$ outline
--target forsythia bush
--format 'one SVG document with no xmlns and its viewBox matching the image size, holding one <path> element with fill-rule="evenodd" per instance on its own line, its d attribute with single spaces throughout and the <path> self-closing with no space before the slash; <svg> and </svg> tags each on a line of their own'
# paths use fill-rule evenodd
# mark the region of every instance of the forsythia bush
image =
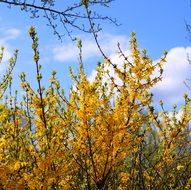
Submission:
<svg viewBox="0 0 191 190">
<path fill-rule="evenodd" d="M 165 111 L 162 103 L 160 112 L 155 110 L 152 104 L 152 94 L 149 90 L 161 79 L 163 63 L 165 65 L 166 52 L 156 64 L 149 58 L 145 50 L 141 52 L 137 46 L 135 34 L 132 34 L 130 42 L 131 56 L 127 58 L 120 49 L 119 54 L 124 61 L 123 66 L 120 67 L 108 59 L 98 64 L 96 77 L 93 81 L 89 81 L 85 73 L 82 62 L 81 42 L 77 43 L 80 50 L 80 58 L 79 71 L 76 75 L 70 70 L 74 83 L 67 99 L 53 70 L 48 89 L 42 86 L 42 80 L 41 66 L 39 62 L 38 39 L 35 30 L 32 26 L 29 31 L 32 40 L 32 48 L 34 52 L 34 60 L 36 67 L 36 79 L 38 86 L 38 91 L 34 90 L 27 81 L 25 73 L 20 73 L 21 85 L 25 93 L 21 101 L 17 101 L 17 95 L 3 96 L 11 85 L 12 77 L 12 70 L 15 64 L 18 51 L 16 51 L 5 74 L 0 83 L 0 95 L 2 104 L 0 106 L 0 189 L 37 190 L 55 189 L 72 190 L 86 189 L 91 190 L 113 190 L 154 189 L 164 190 L 171 189 L 191 189 L 191 149 L 189 124 L 190 118 L 190 99 L 185 94 L 185 105 L 178 112 L 175 105 L 172 112 Z M 112 77 L 109 68 L 113 68 L 116 78 Z M 0 58 L 3 58 L 3 48 Z M 155 75 L 158 70 L 158 76 Z"/>
</svg>

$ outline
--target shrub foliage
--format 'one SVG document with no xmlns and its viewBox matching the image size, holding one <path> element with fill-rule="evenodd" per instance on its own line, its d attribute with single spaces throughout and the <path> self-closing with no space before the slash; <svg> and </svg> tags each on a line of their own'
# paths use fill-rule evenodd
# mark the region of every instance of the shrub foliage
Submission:
<svg viewBox="0 0 191 190">
<path fill-rule="evenodd" d="M 106 59 L 97 65 L 95 80 L 89 81 L 82 64 L 81 42 L 78 43 L 80 54 L 79 72 L 75 75 L 70 68 L 71 77 L 74 83 L 67 98 L 56 76 L 56 71 L 52 71 L 49 87 L 45 88 L 42 84 L 41 66 L 39 62 L 38 38 L 32 26 L 29 31 L 32 41 L 33 57 L 36 68 L 36 79 L 39 89 L 35 91 L 27 80 L 25 73 L 20 73 L 21 85 L 25 94 L 21 101 L 16 100 L 18 95 L 5 97 L 4 95 L 12 80 L 12 70 L 15 64 L 18 50 L 10 60 L 10 65 L 0 83 L 0 94 L 2 104 L 0 106 L 0 189 L 67 189 L 107 190 L 158 189 L 191 189 L 191 149 L 189 125 L 190 117 L 190 99 L 185 95 L 185 103 L 179 112 L 175 105 L 173 111 L 169 112 L 165 110 L 161 101 L 161 111 L 156 111 L 153 106 L 151 89 L 161 78 L 166 57 L 166 52 L 156 64 L 149 58 L 145 50 L 140 51 L 137 45 L 135 34 L 131 35 L 130 44 L 131 56 L 127 57 L 120 49 L 119 55 L 123 61 L 122 66 L 112 63 L 110 59 Z M 114 72 L 115 78 L 110 72 Z M 1 60 L 3 55 L 2 51 Z"/>
</svg>

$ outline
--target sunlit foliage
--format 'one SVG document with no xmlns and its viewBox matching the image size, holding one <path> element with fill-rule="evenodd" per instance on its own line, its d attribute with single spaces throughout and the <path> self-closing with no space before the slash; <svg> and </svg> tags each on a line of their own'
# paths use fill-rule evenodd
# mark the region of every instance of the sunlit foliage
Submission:
<svg viewBox="0 0 191 190">
<path fill-rule="evenodd" d="M 179 111 L 175 106 L 172 112 L 166 111 L 161 100 L 161 111 L 156 111 L 153 106 L 151 88 L 161 79 L 166 57 L 166 52 L 156 64 L 149 58 L 145 50 L 140 51 L 137 45 L 135 34 L 131 35 L 130 44 L 131 56 L 126 57 L 120 49 L 119 55 L 124 61 L 122 68 L 108 59 L 98 64 L 96 77 L 93 81 L 89 81 L 82 64 L 82 42 L 78 42 L 80 55 L 79 72 L 74 74 L 71 67 L 70 72 L 74 82 L 67 99 L 56 76 L 56 71 L 52 71 L 48 88 L 43 87 L 40 60 L 40 54 L 38 48 L 38 38 L 35 30 L 32 26 L 29 31 L 32 41 L 33 57 L 36 69 L 36 78 L 38 90 L 34 90 L 28 81 L 25 73 L 21 73 L 21 86 L 25 94 L 21 101 L 17 101 L 17 94 L 5 98 L 3 94 L 11 83 L 11 77 L 12 68 L 16 60 L 17 50 L 10 62 L 11 66 L 0 84 L 1 99 L 0 112 L 0 189 L 67 189 L 109 190 L 156 189 L 191 189 L 191 149 L 189 124 L 190 118 L 190 99 L 185 95 L 185 103 Z M 109 68 L 113 68 L 116 78 L 112 78 Z"/>
</svg>

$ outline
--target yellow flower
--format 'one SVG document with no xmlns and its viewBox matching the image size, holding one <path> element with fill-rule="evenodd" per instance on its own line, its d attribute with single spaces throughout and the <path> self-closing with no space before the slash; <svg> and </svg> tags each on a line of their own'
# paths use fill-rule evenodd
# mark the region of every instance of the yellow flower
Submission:
<svg viewBox="0 0 191 190">
<path fill-rule="evenodd" d="M 182 165 L 178 165 L 177 168 L 178 171 L 184 169 L 184 166 Z"/>
<path fill-rule="evenodd" d="M 20 167 L 20 162 L 18 161 L 16 161 L 14 165 L 14 170 L 18 170 Z"/>
</svg>

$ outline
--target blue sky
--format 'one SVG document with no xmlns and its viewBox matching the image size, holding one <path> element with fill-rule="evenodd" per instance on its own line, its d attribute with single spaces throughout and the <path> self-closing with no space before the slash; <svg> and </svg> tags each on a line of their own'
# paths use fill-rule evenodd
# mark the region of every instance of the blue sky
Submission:
<svg viewBox="0 0 191 190">
<path fill-rule="evenodd" d="M 157 60 L 162 54 L 165 49 L 169 52 L 167 59 L 168 62 L 164 69 L 165 70 L 163 80 L 153 90 L 156 103 L 162 98 L 168 108 L 175 103 L 182 104 L 182 95 L 188 90 L 182 82 L 191 75 L 191 68 L 186 59 L 187 54 L 191 54 L 191 43 L 188 39 L 188 34 L 185 27 L 185 21 L 191 22 L 191 9 L 189 0 L 163 0 L 157 1 L 149 0 L 145 1 L 141 0 L 117 0 L 112 3 L 108 9 L 98 9 L 102 13 L 117 19 L 121 26 L 117 27 L 108 23 L 101 23 L 103 30 L 100 34 L 100 41 L 103 48 L 108 56 L 115 57 L 117 48 L 117 42 L 120 42 L 121 46 L 124 50 L 128 50 L 129 36 L 132 31 L 136 32 L 138 41 L 140 48 L 146 48 L 153 60 Z M 14 84 L 15 88 L 19 88 L 19 81 L 18 74 L 23 71 L 27 73 L 27 79 L 35 86 L 35 68 L 32 59 L 32 52 L 30 49 L 31 41 L 28 35 L 28 29 L 31 25 L 36 26 L 40 41 L 41 63 L 44 69 L 42 70 L 45 82 L 50 75 L 52 69 L 57 70 L 59 78 L 67 92 L 71 84 L 71 81 L 68 76 L 68 67 L 71 66 L 76 69 L 78 66 L 78 51 L 73 42 L 67 37 L 63 38 L 63 43 L 57 40 L 56 36 L 53 35 L 51 28 L 46 26 L 47 21 L 42 16 L 38 19 L 30 19 L 30 14 L 20 11 L 18 7 L 7 8 L 7 5 L 0 3 L 0 44 L 6 47 L 4 62 L 0 68 L 0 75 L 2 75 L 8 59 L 15 48 L 20 49 L 19 57 L 14 74 L 15 75 Z M 83 40 L 84 64 L 90 78 L 96 66 L 97 61 L 102 60 L 99 52 L 92 37 L 79 31 L 74 31 L 74 34 Z M 64 6 L 64 1 L 57 0 L 56 6 L 60 7 Z M 63 29 L 60 24 L 59 31 L 61 32 Z"/>
</svg>

